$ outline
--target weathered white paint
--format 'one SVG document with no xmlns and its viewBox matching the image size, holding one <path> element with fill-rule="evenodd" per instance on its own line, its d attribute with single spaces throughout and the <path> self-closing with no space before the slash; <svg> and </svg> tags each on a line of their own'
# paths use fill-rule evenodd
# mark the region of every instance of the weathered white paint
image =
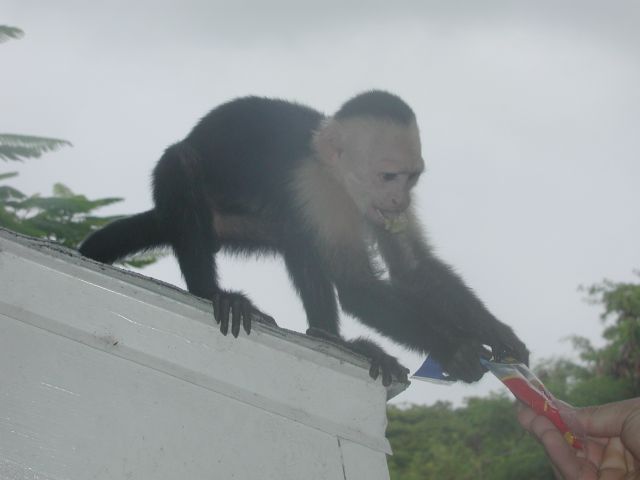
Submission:
<svg viewBox="0 0 640 480">
<path fill-rule="evenodd" d="M 130 478 L 177 479 L 388 479 L 385 453 L 391 452 L 384 436 L 386 398 L 405 387 L 395 384 L 389 392 L 368 377 L 366 361 L 332 345 L 288 331 L 255 324 L 250 336 L 223 337 L 213 323 L 209 304 L 172 287 L 132 274 L 81 259 L 71 251 L 0 230 L 0 479 L 109 479 Z"/>
</svg>

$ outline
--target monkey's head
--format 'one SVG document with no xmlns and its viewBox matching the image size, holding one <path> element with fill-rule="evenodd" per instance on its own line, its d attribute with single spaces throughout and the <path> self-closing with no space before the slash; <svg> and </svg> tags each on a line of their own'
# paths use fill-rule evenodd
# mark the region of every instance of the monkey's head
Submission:
<svg viewBox="0 0 640 480">
<path fill-rule="evenodd" d="M 411 201 L 410 193 L 424 169 L 418 127 L 412 110 L 397 96 L 381 91 L 371 91 L 359 95 L 346 102 L 336 114 L 325 123 L 315 136 L 314 143 L 318 156 L 343 186 L 363 215 L 372 223 L 388 228 L 401 222 Z"/>
</svg>

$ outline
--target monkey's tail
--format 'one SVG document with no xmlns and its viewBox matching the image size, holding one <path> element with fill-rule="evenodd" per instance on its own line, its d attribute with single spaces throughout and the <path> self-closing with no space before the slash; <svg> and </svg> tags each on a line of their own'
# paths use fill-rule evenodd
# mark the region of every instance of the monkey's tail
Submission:
<svg viewBox="0 0 640 480">
<path fill-rule="evenodd" d="M 163 232 L 154 209 L 112 222 L 103 228 L 89 235 L 82 243 L 79 248 L 80 253 L 87 257 L 103 263 L 110 264 L 131 254 L 163 245 L 168 243 L 166 236 Z"/>
</svg>

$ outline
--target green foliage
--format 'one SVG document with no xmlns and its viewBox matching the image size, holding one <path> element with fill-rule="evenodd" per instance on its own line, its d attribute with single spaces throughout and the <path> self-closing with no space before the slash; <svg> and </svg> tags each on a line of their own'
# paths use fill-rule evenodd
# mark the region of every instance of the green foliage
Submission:
<svg viewBox="0 0 640 480">
<path fill-rule="evenodd" d="M 592 362 L 584 362 L 584 364 L 578 364 L 566 359 L 554 359 L 542 362 L 536 369 L 536 373 L 541 380 L 554 395 L 572 405 L 578 407 L 610 402 L 633 397 L 638 395 L 629 379 L 618 378 L 605 374 L 599 373 Z"/>
<path fill-rule="evenodd" d="M 49 197 L 44 197 L 37 194 L 29 196 L 10 186 L 0 184 L 0 226 L 25 234 L 54 241 L 73 248 L 93 230 L 104 225 L 118 217 L 98 217 L 90 214 L 94 209 L 121 201 L 119 198 L 107 198 L 95 200 L 90 200 L 83 195 L 75 194 L 67 187 L 59 183 L 53 186 L 53 195 Z M 10 178 L 7 174 L 4 178 Z"/>
<path fill-rule="evenodd" d="M 16 27 L 7 26 L 5 25 L 0 25 L 0 43 L 7 41 L 10 39 L 18 39 L 24 36 L 24 32 L 20 29 Z"/>
<path fill-rule="evenodd" d="M 388 410 L 389 423 L 387 434 L 395 454 L 388 461 L 392 480 L 455 479 L 493 480 L 512 479 L 555 479 L 541 447 L 520 429 L 515 416 L 515 403 L 510 396 L 493 394 L 486 398 L 468 398 L 464 407 L 455 409 L 448 403 L 439 403 L 433 406 L 414 406 L 404 409 L 391 406 Z M 606 328 L 603 334 L 605 345 L 597 349 L 585 338 L 573 337 L 573 344 L 579 355 L 580 362 L 559 358 L 544 361 L 536 369 L 536 373 L 554 395 L 575 406 L 593 405 L 640 396 L 640 284 L 604 282 L 587 289 L 592 302 L 603 305 Z"/>
<path fill-rule="evenodd" d="M 0 173 L 0 226 L 16 232 L 57 242 L 74 249 L 87 235 L 121 216 L 101 217 L 92 214 L 95 209 L 122 201 L 122 199 L 113 197 L 94 200 L 90 200 L 84 195 L 76 194 L 59 182 L 53 186 L 53 196 L 43 197 L 38 194 L 28 196 L 17 189 L 1 182 L 17 176 L 16 172 Z M 0 160 L 9 161 L 20 161 L 24 159 L 35 158 L 64 146 L 71 146 L 70 142 L 61 139 L 11 134 L 0 134 Z M 148 252 L 125 259 L 122 263 L 134 267 L 140 268 L 155 262 L 159 256 Z M 18 28 L 0 25 L 0 43 L 11 38 L 17 39 L 23 36 L 24 32 Z"/>
<path fill-rule="evenodd" d="M 0 134 L 0 159 L 5 161 L 10 160 L 19 161 L 26 158 L 38 158 L 44 153 L 55 150 L 63 146 L 71 146 L 71 143 L 65 140 L 52 138 L 30 136 L 11 134 Z"/>
<path fill-rule="evenodd" d="M 48 197 L 44 197 L 37 194 L 29 196 L 13 187 L 0 183 L 0 226 L 23 234 L 54 241 L 71 248 L 75 248 L 88 234 L 121 217 L 117 216 L 100 217 L 93 214 L 96 209 L 122 201 L 122 199 L 113 197 L 91 200 L 83 195 L 77 194 L 61 183 L 54 184 L 53 195 Z M 121 263 L 129 266 L 140 268 L 155 262 L 158 256 L 151 253 L 143 253 L 127 259 Z M 0 174 L 0 181 L 15 177 L 15 172 Z"/>
<path fill-rule="evenodd" d="M 605 307 L 601 317 L 606 327 L 603 334 L 606 344 L 603 348 L 596 350 L 587 345 L 580 354 L 582 358 L 593 365 L 597 372 L 608 377 L 630 383 L 633 395 L 640 395 L 640 285 L 632 283 L 619 283 L 605 280 L 601 283 L 586 288 L 591 302 L 601 304 Z M 584 343 L 588 342 L 584 339 L 578 339 Z"/>
<path fill-rule="evenodd" d="M 468 399 L 465 407 L 455 409 L 448 403 L 439 403 L 433 406 L 413 406 L 407 409 L 388 407 L 389 425 L 387 433 L 395 454 L 387 459 L 392 479 L 411 480 L 436 479 L 475 480 L 479 479 L 508 480 L 524 478 L 533 480 L 554 478 L 542 451 L 538 449 L 535 442 L 527 436 L 516 421 L 514 402 L 505 395 Z"/>
</svg>

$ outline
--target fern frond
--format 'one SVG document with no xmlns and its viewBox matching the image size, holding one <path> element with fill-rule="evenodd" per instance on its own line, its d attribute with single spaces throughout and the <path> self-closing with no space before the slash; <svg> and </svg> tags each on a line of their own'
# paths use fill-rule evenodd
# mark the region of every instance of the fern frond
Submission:
<svg viewBox="0 0 640 480">
<path fill-rule="evenodd" d="M 24 36 L 24 31 L 18 28 L 4 25 L 0 25 L 0 44 L 10 39 L 18 39 Z"/>
<path fill-rule="evenodd" d="M 64 146 L 73 146 L 68 140 L 52 138 L 11 134 L 0 134 L 0 159 L 7 161 L 8 160 L 20 161 L 25 158 L 36 158 L 47 152 L 52 151 Z"/>
</svg>

